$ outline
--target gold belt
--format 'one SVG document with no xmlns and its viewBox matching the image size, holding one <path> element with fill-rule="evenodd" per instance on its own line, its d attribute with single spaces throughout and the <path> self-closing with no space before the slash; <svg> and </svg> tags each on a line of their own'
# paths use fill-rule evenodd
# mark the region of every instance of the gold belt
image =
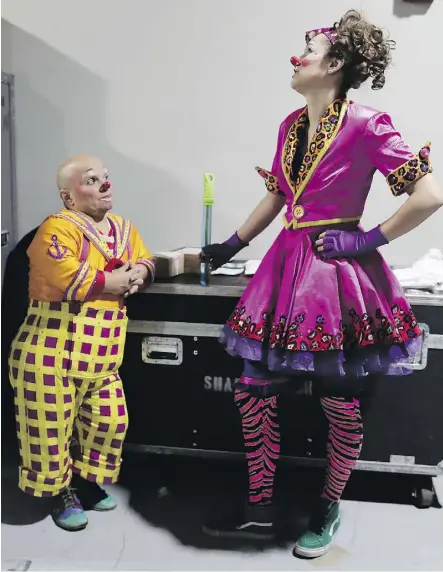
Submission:
<svg viewBox="0 0 443 572">
<path fill-rule="evenodd" d="M 305 208 L 301 205 L 294 205 L 293 210 L 293 216 L 294 218 L 290 221 L 287 220 L 286 215 L 283 216 L 283 220 L 285 228 L 288 229 L 307 228 L 312 227 L 325 226 L 343 223 L 354 222 L 359 222 L 361 218 L 361 215 L 352 217 L 338 218 L 321 220 L 309 221 L 302 221 L 305 214 Z"/>
</svg>

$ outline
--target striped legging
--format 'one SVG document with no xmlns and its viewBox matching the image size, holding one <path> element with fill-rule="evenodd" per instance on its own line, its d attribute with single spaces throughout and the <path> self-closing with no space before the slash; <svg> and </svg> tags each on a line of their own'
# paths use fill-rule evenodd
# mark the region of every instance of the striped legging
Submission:
<svg viewBox="0 0 443 572">
<path fill-rule="evenodd" d="M 248 465 L 249 483 L 249 504 L 268 504 L 272 502 L 275 472 L 280 452 L 280 432 L 277 414 L 277 396 L 257 397 L 242 389 L 236 389 L 235 394 L 235 401 L 240 411 Z M 361 417 L 359 401 L 355 399 L 346 399 L 342 397 L 323 397 L 320 402 L 329 423 L 327 450 L 328 467 L 322 496 L 332 501 L 339 501 L 360 454 L 363 437 L 363 425 Z"/>
</svg>

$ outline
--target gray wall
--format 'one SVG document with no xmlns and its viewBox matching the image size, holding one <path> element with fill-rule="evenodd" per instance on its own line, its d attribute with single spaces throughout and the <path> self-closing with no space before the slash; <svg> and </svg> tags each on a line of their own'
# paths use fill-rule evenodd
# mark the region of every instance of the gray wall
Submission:
<svg viewBox="0 0 443 572">
<path fill-rule="evenodd" d="M 203 172 L 212 171 L 217 175 L 214 238 L 221 240 L 237 228 L 266 191 L 253 166 L 271 167 L 279 122 L 304 101 L 289 89 L 291 71 L 289 56 L 302 52 L 305 30 L 334 23 L 350 5 L 349 0 L 299 2 L 294 0 L 105 0 L 66 2 L 58 0 L 3 0 L 2 7 L 3 69 L 16 75 L 17 172 L 20 237 L 60 205 L 53 178 L 58 164 L 73 153 L 88 152 L 102 156 L 109 168 L 116 196 L 116 211 L 133 219 L 152 251 L 199 243 Z M 415 151 L 430 138 L 433 142 L 432 158 L 437 179 L 443 183 L 443 134 L 439 85 L 443 76 L 441 51 L 432 46 L 441 35 L 443 2 L 435 0 L 430 10 L 395 0 L 366 0 L 355 2 L 374 22 L 389 29 L 398 46 L 385 89 L 372 93 L 368 87 L 351 96 L 360 102 L 390 112 L 396 125 Z M 433 246 L 442 247 L 443 214 L 437 214 L 420 229 L 386 247 L 385 253 L 391 263 L 408 264 Z M 404 199 L 394 199 L 381 176 L 376 177 L 363 223 L 369 227 L 389 217 Z M 277 222 L 247 250 L 251 259 L 262 256 L 281 225 Z"/>
</svg>

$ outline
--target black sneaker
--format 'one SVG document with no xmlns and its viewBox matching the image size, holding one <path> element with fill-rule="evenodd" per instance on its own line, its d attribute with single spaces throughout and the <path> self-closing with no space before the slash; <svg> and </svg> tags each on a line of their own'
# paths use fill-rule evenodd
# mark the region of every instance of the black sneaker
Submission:
<svg viewBox="0 0 443 572">
<path fill-rule="evenodd" d="M 96 483 L 88 481 L 75 474 L 72 481 L 72 486 L 81 502 L 83 506 L 86 510 L 93 510 L 101 512 L 105 512 L 113 510 L 117 507 L 117 502 L 115 498 L 108 494 Z"/>
<path fill-rule="evenodd" d="M 207 534 L 215 537 L 234 538 L 240 538 L 264 540 L 269 540 L 273 539 L 275 535 L 274 524 L 274 508 L 272 505 L 260 506 L 261 505 L 252 506 L 248 505 L 245 510 L 239 510 L 235 513 L 227 517 L 213 520 L 203 526 L 203 531 Z"/>
</svg>

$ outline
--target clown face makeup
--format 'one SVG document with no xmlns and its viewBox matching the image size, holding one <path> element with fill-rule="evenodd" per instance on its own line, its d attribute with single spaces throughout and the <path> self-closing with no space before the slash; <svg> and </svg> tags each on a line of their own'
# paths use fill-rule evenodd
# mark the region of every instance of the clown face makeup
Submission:
<svg viewBox="0 0 443 572">
<path fill-rule="evenodd" d="M 301 94 L 305 94 L 309 91 L 321 88 L 325 86 L 326 79 L 330 72 L 330 61 L 325 57 L 328 53 L 331 46 L 337 39 L 337 34 L 333 28 L 320 28 L 306 32 L 305 36 L 306 42 L 306 47 L 301 57 L 293 56 L 290 61 L 294 68 L 294 72 L 291 83 L 291 87 Z"/>
<path fill-rule="evenodd" d="M 107 171 L 100 160 L 94 157 L 86 156 L 81 156 L 74 159 L 70 166 L 69 183 L 68 187 L 62 191 L 62 196 L 68 208 L 82 212 L 94 218 L 99 218 L 112 209 L 113 204 L 111 188 L 111 184 L 109 180 Z"/>
</svg>

